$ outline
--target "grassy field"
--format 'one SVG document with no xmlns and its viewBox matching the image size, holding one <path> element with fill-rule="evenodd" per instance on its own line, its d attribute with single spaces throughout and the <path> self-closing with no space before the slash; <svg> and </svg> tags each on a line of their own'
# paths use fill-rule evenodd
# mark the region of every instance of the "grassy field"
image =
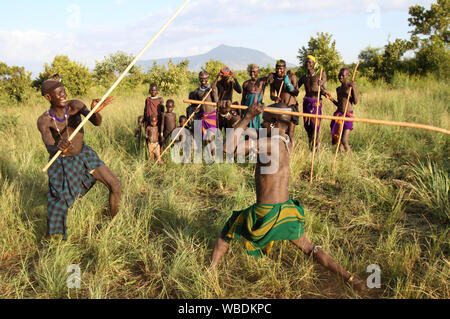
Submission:
<svg viewBox="0 0 450 319">
<path fill-rule="evenodd" d="M 47 176 L 40 171 L 49 159 L 36 126 L 37 117 L 49 107 L 45 100 L 36 96 L 27 105 L 1 106 L 0 133 L 0 298 L 449 298 L 449 157 L 449 137 L 442 134 L 412 129 L 362 124 L 357 124 L 349 139 L 353 149 L 352 157 L 339 156 L 335 177 L 330 174 L 334 150 L 330 142 L 329 121 L 323 121 L 321 133 L 324 148 L 315 165 L 314 185 L 308 184 L 312 157 L 307 147 L 307 138 L 302 126 L 296 128 L 297 144 L 292 156 L 290 191 L 305 207 L 307 234 L 313 243 L 320 245 L 347 269 L 365 280 L 370 275 L 365 271 L 371 263 L 381 267 L 381 288 L 359 294 L 287 242 L 277 242 L 270 256 L 258 260 L 247 256 L 239 243 L 232 244 L 215 278 L 207 273 L 214 242 L 231 212 L 248 207 L 255 202 L 254 164 L 197 164 L 177 165 L 165 157 L 165 166 L 159 167 L 148 164 L 144 147 L 139 148 L 133 134 L 137 117 L 143 110 L 145 90 L 139 90 L 131 94 L 121 94 L 113 104 L 103 111 L 104 120 L 102 128 L 86 126 L 85 140 L 121 180 L 123 191 L 121 211 L 113 221 L 103 214 L 108 202 L 108 190 L 99 183 L 68 212 L 68 241 L 51 243 L 49 249 L 40 249 L 39 244 L 46 229 Z M 361 103 L 354 108 L 357 117 L 416 122 L 449 128 L 449 84 L 428 79 L 398 79 L 394 85 L 360 83 Z M 81 289 L 67 289 L 67 267 L 72 264 L 81 266 Z M 178 115 L 184 113 L 186 90 L 174 98 Z M 332 114 L 334 107 L 326 101 L 323 113 Z M 86 102 L 104 92 L 100 90 L 82 99 Z M 333 93 L 335 85 L 329 84 Z"/>
</svg>

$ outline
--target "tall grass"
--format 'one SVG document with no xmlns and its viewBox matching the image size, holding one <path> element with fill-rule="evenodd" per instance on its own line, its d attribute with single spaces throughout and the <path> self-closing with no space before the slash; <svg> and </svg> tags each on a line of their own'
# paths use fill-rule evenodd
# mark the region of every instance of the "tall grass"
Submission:
<svg viewBox="0 0 450 319">
<path fill-rule="evenodd" d="M 320 133 L 324 148 L 317 158 L 313 185 L 308 184 L 311 161 L 306 134 L 301 125 L 296 130 L 296 144 L 291 160 L 290 193 L 304 205 L 306 216 L 306 233 L 314 244 L 320 245 L 348 270 L 365 279 L 367 266 L 377 263 L 381 268 L 381 287 L 359 295 L 288 242 L 277 242 L 270 256 L 260 259 L 248 257 L 239 243 L 232 243 L 216 277 L 208 272 L 213 245 L 231 211 L 248 207 L 255 202 L 254 164 L 176 164 L 171 162 L 170 155 L 164 158 L 165 165 L 160 167 L 148 162 L 143 144 L 139 145 L 133 135 L 137 117 L 143 110 L 146 89 L 142 87 L 133 92 L 120 92 L 115 102 L 103 111 L 104 122 L 101 128 L 86 125 L 85 140 L 120 179 L 123 186 L 121 211 L 112 222 L 104 213 L 108 203 L 108 190 L 99 183 L 70 209 L 68 217 L 68 240 L 64 242 L 54 239 L 48 249 L 40 249 L 41 238 L 45 234 L 47 178 L 40 170 L 49 159 L 36 126 L 37 117 L 48 108 L 45 100 L 36 96 L 29 105 L 3 106 L 0 121 L 0 286 L 1 298 L 374 298 L 449 298 L 448 137 L 440 134 L 410 129 L 358 124 L 350 136 L 352 156 L 339 156 L 334 176 L 330 173 L 334 150 L 330 144 L 329 121 L 323 121 Z M 394 87 L 360 84 L 361 103 L 355 107 L 356 116 L 361 117 L 418 122 L 448 128 L 448 84 L 435 82 L 431 79 L 408 79 L 405 85 Z M 81 289 L 67 289 L 67 265 L 78 264 L 81 269 Z M 189 92 L 187 88 L 174 98 L 177 115 L 183 114 L 186 106 L 182 102 Z M 335 107 L 325 101 L 324 113 L 331 114 Z M 92 89 L 90 98 L 103 95 L 100 89 Z"/>
</svg>

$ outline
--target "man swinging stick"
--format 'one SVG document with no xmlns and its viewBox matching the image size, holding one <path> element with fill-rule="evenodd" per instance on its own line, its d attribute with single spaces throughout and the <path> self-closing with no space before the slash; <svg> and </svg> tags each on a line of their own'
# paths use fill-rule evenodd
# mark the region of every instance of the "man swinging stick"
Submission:
<svg viewBox="0 0 450 319">
<path fill-rule="evenodd" d="M 94 150 L 83 142 L 84 132 L 82 128 L 70 143 L 68 139 L 82 121 L 81 115 L 87 116 L 90 112 L 84 103 L 78 100 L 66 100 L 67 96 L 64 86 L 61 82 L 54 80 L 47 80 L 41 84 L 41 93 L 51 104 L 50 109 L 42 114 L 38 119 L 37 125 L 51 159 L 59 150 L 64 153 L 48 168 L 49 186 L 47 209 L 47 238 L 60 233 L 66 239 L 67 235 L 66 222 L 68 210 L 79 196 L 85 195 L 97 180 L 106 185 L 110 191 L 109 200 L 110 207 L 109 212 L 112 218 L 118 213 L 121 196 L 121 183 L 100 159 Z M 101 126 L 102 118 L 98 112 L 111 102 L 114 98 L 110 97 L 100 106 L 90 120 L 95 126 Z M 99 100 L 93 100 L 91 108 L 95 107 Z"/>
<path fill-rule="evenodd" d="M 292 149 L 292 142 L 286 133 L 291 122 L 291 116 L 264 112 L 262 128 L 267 129 L 267 137 L 262 136 L 259 132 L 257 149 L 258 155 L 255 174 L 256 192 L 257 203 L 244 210 L 234 212 L 225 225 L 214 247 L 212 258 L 211 268 L 214 272 L 227 251 L 231 240 L 243 238 L 245 242 L 245 247 L 249 255 L 260 256 L 269 252 L 275 240 L 289 240 L 307 255 L 312 255 L 316 261 L 329 270 L 337 274 L 347 282 L 351 284 L 358 290 L 365 290 L 365 284 L 343 268 L 318 246 L 314 246 L 307 238 L 304 232 L 304 213 L 302 205 L 296 200 L 290 199 L 288 188 L 290 175 L 290 153 Z M 239 147 L 240 136 L 254 117 L 262 113 L 263 109 L 259 103 L 250 106 L 246 115 L 236 126 L 237 132 L 233 142 L 224 144 L 224 151 L 230 154 L 234 153 Z M 219 112 L 224 113 L 230 112 L 230 104 L 224 103 L 219 105 Z M 271 106 L 278 108 L 288 108 L 285 104 L 278 103 Z M 249 141 L 245 141 L 245 151 L 249 150 Z"/>
</svg>

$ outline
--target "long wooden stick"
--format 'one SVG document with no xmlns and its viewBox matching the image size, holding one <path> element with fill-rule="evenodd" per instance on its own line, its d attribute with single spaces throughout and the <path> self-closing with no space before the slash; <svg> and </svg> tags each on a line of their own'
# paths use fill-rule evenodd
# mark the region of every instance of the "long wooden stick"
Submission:
<svg viewBox="0 0 450 319">
<path fill-rule="evenodd" d="M 361 118 L 347 118 L 346 121 L 374 124 L 392 126 L 405 127 L 414 128 L 437 132 L 445 134 L 450 135 L 450 131 L 442 128 L 424 124 L 404 122 L 389 121 L 385 120 L 380 120 Z M 264 107 L 264 112 L 272 113 L 277 114 L 284 114 L 294 116 L 313 118 L 323 119 L 330 120 L 341 120 L 342 117 L 323 115 L 317 115 L 309 113 L 294 112 L 290 111 L 284 111 L 276 108 Z M 244 110 L 248 109 L 248 106 L 238 105 L 231 105 L 231 108 Z M 194 104 L 203 103 L 200 101 L 187 99 L 182 102 L 190 104 Z M 216 102 L 204 102 L 203 104 L 207 105 L 216 106 Z"/>
<path fill-rule="evenodd" d="M 213 89 L 212 85 L 210 89 L 208 92 L 200 103 L 195 110 L 187 120 L 185 123 L 178 132 L 176 136 L 172 140 L 171 142 L 161 154 L 155 163 L 155 165 L 170 148 L 175 142 L 183 130 L 194 116 L 201 106 L 201 105 L 205 104 L 210 105 L 206 103 L 204 103 L 212 91 Z M 196 103 L 191 103 L 194 104 L 198 104 Z"/>
<path fill-rule="evenodd" d="M 284 81 L 283 81 L 280 87 L 280 89 L 278 93 L 277 98 L 280 98 L 281 100 L 281 95 L 280 97 L 283 88 L 284 86 Z"/>
<path fill-rule="evenodd" d="M 317 130 L 317 123 L 319 120 L 320 119 L 315 119 L 314 130 L 314 137 L 312 155 L 312 160 L 310 178 L 310 184 L 312 184 L 313 180 L 314 161 L 315 157 L 316 146 Z M 322 79 L 323 68 L 322 70 L 322 67 L 320 71 L 319 82 L 319 87 L 317 100 L 316 107 L 316 115 L 318 115 L 319 111 L 320 103 L 320 99 L 321 87 L 320 83 Z"/>
<path fill-rule="evenodd" d="M 92 110 L 84 119 L 78 126 L 69 138 L 69 141 L 72 141 L 73 139 L 102 104 L 123 79 L 142 56 L 145 52 L 162 33 L 173 21 L 185 7 L 189 4 L 190 0 L 186 0 L 185 2 L 174 14 L 158 32 L 153 38 L 142 50 L 130 64 L 103 97 Z M 50 161 L 41 171 L 46 172 L 48 169 L 60 155 L 63 151 L 58 151 Z"/>
<path fill-rule="evenodd" d="M 348 108 L 349 103 L 352 92 L 352 87 L 350 87 L 344 111 L 342 118 L 343 118 L 342 123 L 342 128 L 339 132 L 339 137 L 335 154 L 333 161 L 332 170 L 332 172 L 334 172 L 334 168 L 336 163 L 336 161 L 340 146 L 345 124 L 346 115 Z M 359 61 L 355 67 L 352 78 L 353 83 L 354 82 L 356 77 L 356 73 L 359 65 Z M 337 126 L 338 125 L 340 123 L 336 122 Z"/>
</svg>

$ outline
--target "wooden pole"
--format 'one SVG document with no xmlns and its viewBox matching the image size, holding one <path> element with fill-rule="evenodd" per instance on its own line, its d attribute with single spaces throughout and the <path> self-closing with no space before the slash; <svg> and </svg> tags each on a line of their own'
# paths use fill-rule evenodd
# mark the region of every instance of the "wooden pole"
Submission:
<svg viewBox="0 0 450 319">
<path fill-rule="evenodd" d="M 73 139 L 102 104 L 123 79 L 142 56 L 145 52 L 154 42 L 162 33 L 173 21 L 185 7 L 189 4 L 190 0 L 186 0 L 185 2 L 174 14 L 158 32 L 153 38 L 141 51 L 125 70 L 119 77 L 113 85 L 87 116 L 84 119 L 78 126 L 69 138 L 69 141 L 72 141 Z M 50 161 L 41 171 L 46 172 L 48 169 L 60 155 L 63 151 L 58 151 Z"/>
<path fill-rule="evenodd" d="M 315 120 L 314 131 L 314 137 L 312 155 L 312 160 L 310 178 L 310 184 L 312 184 L 313 178 L 314 163 L 316 147 L 317 129 L 317 122 L 320 120 L 316 118 Z M 320 83 L 322 78 L 323 69 L 321 68 L 320 72 L 319 81 L 319 87 L 317 100 L 316 107 L 316 114 L 317 116 L 319 112 L 320 102 L 320 97 L 321 87 Z"/>
<path fill-rule="evenodd" d="M 442 128 L 424 124 L 404 122 L 400 122 L 392 121 L 371 119 L 361 118 L 347 118 L 346 121 L 373 124 L 392 126 L 414 128 L 432 131 L 445 134 L 450 135 L 450 131 Z M 288 111 L 284 111 L 277 108 L 265 107 L 264 112 L 272 113 L 277 114 L 284 114 L 294 116 L 313 118 L 323 119 L 330 120 L 341 120 L 342 117 L 331 116 L 325 115 L 317 115 L 309 113 L 305 113 Z M 244 110 L 248 109 L 248 106 L 238 105 L 231 105 L 231 108 Z M 187 99 L 183 101 L 185 103 L 194 104 L 203 103 L 200 101 Z M 204 102 L 203 104 L 207 105 L 216 106 L 216 102 Z"/>
<path fill-rule="evenodd" d="M 284 81 L 283 81 L 280 87 L 280 89 L 278 93 L 277 98 L 280 98 L 281 101 L 281 95 L 280 97 L 283 88 L 284 86 Z"/>
<path fill-rule="evenodd" d="M 195 115 L 197 111 L 198 111 L 202 104 L 211 105 L 208 103 L 204 103 L 212 91 L 213 89 L 212 85 L 211 87 L 207 94 L 206 95 L 197 107 L 195 111 L 194 111 L 186 122 L 181 128 L 168 146 L 160 155 L 156 162 L 155 161 L 155 165 L 170 148 L 175 142 L 181 133 L 183 129 L 190 121 Z M 197 103 L 190 103 L 193 104 L 199 104 Z M 214 106 L 216 106 L 216 103 L 214 103 Z M 195 101 L 198 102 L 200 101 Z"/>
<path fill-rule="evenodd" d="M 332 170 L 333 173 L 336 162 L 336 161 L 340 146 L 345 124 L 346 115 L 348 108 L 348 107 L 352 92 L 352 87 L 350 87 L 345 107 L 344 112 L 342 118 L 343 118 L 342 123 L 342 128 L 339 133 L 339 137 L 335 154 L 333 161 Z M 356 77 L 356 73 L 359 65 L 359 61 L 355 67 L 352 78 L 353 83 L 354 82 Z M 338 121 L 335 123 L 339 125 Z"/>
</svg>

